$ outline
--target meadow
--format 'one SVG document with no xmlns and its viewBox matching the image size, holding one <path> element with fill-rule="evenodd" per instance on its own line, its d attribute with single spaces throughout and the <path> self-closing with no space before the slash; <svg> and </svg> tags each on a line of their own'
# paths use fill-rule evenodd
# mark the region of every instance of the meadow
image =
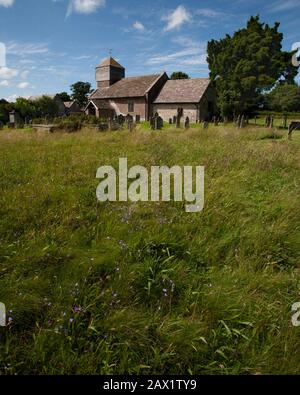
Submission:
<svg viewBox="0 0 300 395">
<path fill-rule="evenodd" d="M 251 126 L 239 130 L 229 125 L 203 129 L 196 126 L 187 131 L 168 128 L 161 131 L 151 131 L 141 126 L 133 134 L 126 131 L 101 133 L 86 129 L 74 134 L 62 133 L 44 134 L 29 130 L 0 130 L 0 301 L 6 304 L 9 325 L 0 329 L 0 374 L 7 374 L 232 374 L 300 374 L 300 329 L 291 325 L 292 304 L 300 301 L 300 198 L 300 132 L 295 132 L 292 141 L 287 141 L 287 131 L 278 131 L 275 135 L 268 130 Z M 96 171 L 100 165 L 111 165 L 118 169 L 118 160 L 127 156 L 129 166 L 176 165 L 205 166 L 205 207 L 202 213 L 185 213 L 184 202 L 138 203 L 99 203 L 96 198 Z"/>
</svg>

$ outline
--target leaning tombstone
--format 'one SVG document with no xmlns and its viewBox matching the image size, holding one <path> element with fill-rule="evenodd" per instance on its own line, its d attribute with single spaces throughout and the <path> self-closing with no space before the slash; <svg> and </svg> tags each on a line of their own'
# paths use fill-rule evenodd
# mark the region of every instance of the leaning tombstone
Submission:
<svg viewBox="0 0 300 395">
<path fill-rule="evenodd" d="M 245 117 L 243 114 L 242 117 L 241 116 L 240 121 L 239 128 L 243 128 L 245 125 Z"/>
<path fill-rule="evenodd" d="M 189 117 L 186 117 L 185 124 L 185 129 L 189 129 L 190 125 L 190 122 Z"/>
<path fill-rule="evenodd" d="M 172 118 L 169 118 L 169 124 L 172 125 L 173 123 L 173 122 Z"/>
<path fill-rule="evenodd" d="M 176 124 L 177 122 L 177 118 L 174 114 L 173 119 L 173 124 Z"/>
</svg>

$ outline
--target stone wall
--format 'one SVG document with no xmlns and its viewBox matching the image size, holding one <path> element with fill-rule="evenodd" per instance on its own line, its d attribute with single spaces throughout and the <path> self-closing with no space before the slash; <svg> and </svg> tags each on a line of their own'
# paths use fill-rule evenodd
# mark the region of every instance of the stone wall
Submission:
<svg viewBox="0 0 300 395">
<path fill-rule="evenodd" d="M 145 98 L 126 98 L 122 99 L 118 98 L 119 99 L 111 99 L 110 102 L 113 107 L 115 107 L 115 110 L 118 116 L 121 112 L 125 117 L 128 113 L 134 117 L 137 115 L 140 115 L 142 121 L 146 120 L 147 114 L 147 106 Z M 134 103 L 134 112 L 128 112 L 128 105 L 129 101 L 133 101 Z"/>
<path fill-rule="evenodd" d="M 177 116 L 177 111 L 178 107 L 183 108 L 183 116 L 182 120 L 186 118 L 187 117 L 189 117 L 191 123 L 195 123 L 198 119 L 198 105 L 196 104 L 154 104 L 153 107 L 153 113 L 159 112 L 158 113 L 166 123 L 170 118 L 173 119 L 173 116 Z"/>
</svg>

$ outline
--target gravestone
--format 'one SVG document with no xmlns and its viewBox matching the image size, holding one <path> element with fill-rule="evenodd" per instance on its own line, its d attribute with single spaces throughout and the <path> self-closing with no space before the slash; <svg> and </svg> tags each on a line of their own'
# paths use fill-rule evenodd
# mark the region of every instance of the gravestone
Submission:
<svg viewBox="0 0 300 395">
<path fill-rule="evenodd" d="M 158 117 L 155 117 L 155 124 L 154 126 L 155 130 L 161 130 L 163 126 L 163 120 L 160 116 L 156 116 Z"/>
<path fill-rule="evenodd" d="M 185 129 L 189 129 L 190 125 L 190 122 L 189 117 L 186 117 L 185 124 Z"/>
<path fill-rule="evenodd" d="M 169 118 L 169 124 L 172 125 L 173 123 L 172 118 Z"/>
<path fill-rule="evenodd" d="M 140 123 L 141 117 L 140 115 L 136 115 L 135 120 L 135 121 L 137 124 Z"/>
<path fill-rule="evenodd" d="M 203 124 L 203 129 L 208 129 L 209 125 L 210 124 L 206 121 L 204 121 Z"/>
<path fill-rule="evenodd" d="M 136 124 L 133 122 L 128 122 L 128 128 L 129 132 L 133 132 L 135 130 Z"/>
<path fill-rule="evenodd" d="M 127 124 L 131 122 L 133 122 L 133 116 L 129 114 L 127 114 L 127 117 L 126 115 L 125 120 Z"/>
<path fill-rule="evenodd" d="M 265 125 L 266 127 L 270 127 L 271 123 L 271 116 L 269 115 L 267 115 L 265 119 Z"/>
<path fill-rule="evenodd" d="M 173 119 L 173 124 L 176 124 L 177 122 L 177 118 L 174 114 Z"/>
<path fill-rule="evenodd" d="M 240 121 L 239 128 L 243 128 L 245 125 L 245 117 L 243 114 L 242 117 L 241 116 Z"/>
<path fill-rule="evenodd" d="M 125 117 L 121 114 L 117 116 L 117 122 L 120 126 L 124 126 L 123 125 L 125 122 Z"/>
</svg>

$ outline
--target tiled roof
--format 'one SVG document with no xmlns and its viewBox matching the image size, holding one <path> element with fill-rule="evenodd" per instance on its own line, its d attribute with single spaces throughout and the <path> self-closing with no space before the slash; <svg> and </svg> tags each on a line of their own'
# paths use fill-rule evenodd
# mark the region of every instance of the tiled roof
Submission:
<svg viewBox="0 0 300 395">
<path fill-rule="evenodd" d="M 99 99 L 109 99 L 120 98 L 137 97 L 141 97 L 145 96 L 147 92 L 152 86 L 162 75 L 157 74 L 155 75 L 151 75 L 145 76 L 124 78 L 107 88 L 98 89 L 91 94 L 90 100 Z"/>
<path fill-rule="evenodd" d="M 98 67 L 102 67 L 111 66 L 124 69 L 124 67 L 119 64 L 116 60 L 111 57 L 108 58 L 103 61 L 102 61 Z"/>
<path fill-rule="evenodd" d="M 168 80 L 162 89 L 160 93 L 154 102 L 155 104 L 164 103 L 198 103 L 201 99 L 204 94 L 210 83 L 210 79 L 206 78 L 200 78 L 196 79 L 176 80 Z"/>
<path fill-rule="evenodd" d="M 110 102 L 106 100 L 93 99 L 92 101 L 97 108 L 103 110 L 114 110 L 114 109 Z"/>
</svg>

